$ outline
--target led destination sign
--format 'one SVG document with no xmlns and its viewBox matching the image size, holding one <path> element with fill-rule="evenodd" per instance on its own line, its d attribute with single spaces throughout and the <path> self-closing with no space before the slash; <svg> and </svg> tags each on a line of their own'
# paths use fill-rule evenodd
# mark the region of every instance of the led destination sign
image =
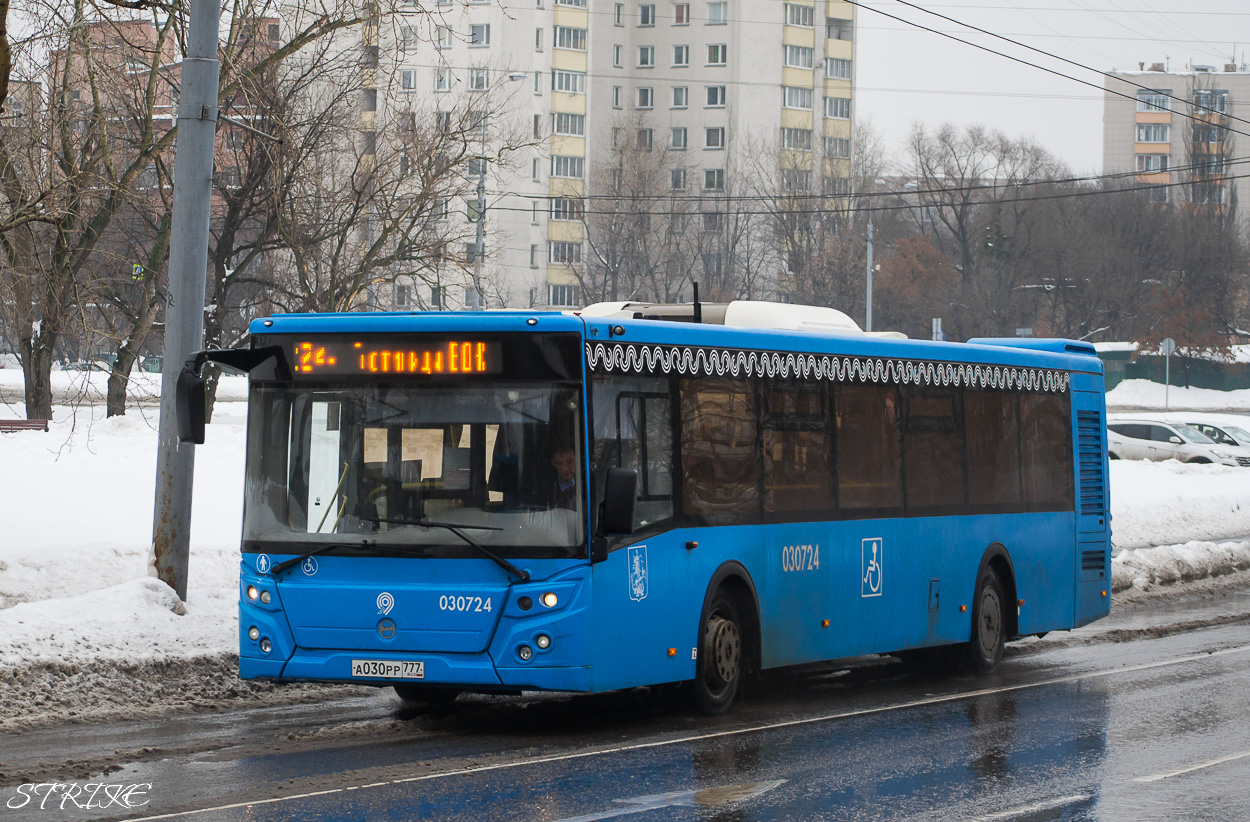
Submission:
<svg viewBox="0 0 1250 822">
<path fill-rule="evenodd" d="M 502 347 L 500 342 L 469 339 L 442 339 L 419 342 L 390 340 L 315 342 L 301 341 L 294 344 L 293 371 L 298 376 L 333 375 L 377 375 L 382 374 L 416 377 L 445 375 L 497 374 L 503 371 Z"/>
</svg>

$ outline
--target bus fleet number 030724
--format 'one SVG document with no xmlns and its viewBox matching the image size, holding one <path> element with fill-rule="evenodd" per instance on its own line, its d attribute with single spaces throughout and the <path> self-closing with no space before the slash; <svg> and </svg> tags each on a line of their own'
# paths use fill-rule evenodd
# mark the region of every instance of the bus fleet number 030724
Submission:
<svg viewBox="0 0 1250 822">
<path fill-rule="evenodd" d="M 797 572 L 819 570 L 819 545 L 795 545 L 782 547 L 781 556 L 783 572 Z"/>
</svg>

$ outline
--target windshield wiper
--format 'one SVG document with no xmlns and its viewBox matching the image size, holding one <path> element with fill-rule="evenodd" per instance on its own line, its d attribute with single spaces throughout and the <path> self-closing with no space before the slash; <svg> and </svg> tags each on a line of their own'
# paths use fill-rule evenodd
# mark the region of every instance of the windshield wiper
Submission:
<svg viewBox="0 0 1250 822">
<path fill-rule="evenodd" d="M 273 566 L 270 570 L 270 575 L 275 576 L 279 573 L 302 562 L 310 557 L 340 548 L 359 550 L 367 549 L 376 545 L 376 540 L 366 540 L 357 543 L 331 543 L 319 546 L 311 551 L 289 560 L 284 561 Z"/>
<path fill-rule="evenodd" d="M 428 520 L 400 520 L 363 517 L 359 517 L 360 521 L 369 522 L 417 526 L 427 528 L 443 528 L 449 531 L 490 559 L 506 571 L 518 577 L 521 582 L 529 582 L 530 576 L 528 572 L 517 567 L 508 561 L 483 546 L 462 532 L 460 528 L 497 531 L 504 529 L 498 527 L 475 525 L 456 525 Z"/>
</svg>

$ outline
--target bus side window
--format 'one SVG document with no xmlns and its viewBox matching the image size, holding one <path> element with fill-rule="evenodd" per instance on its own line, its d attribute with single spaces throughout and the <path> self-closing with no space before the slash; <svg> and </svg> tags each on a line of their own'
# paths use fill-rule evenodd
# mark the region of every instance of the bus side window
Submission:
<svg viewBox="0 0 1250 822">
<path fill-rule="evenodd" d="M 1072 431 L 1071 413 L 1068 398 L 1062 395 L 1025 393 L 1021 397 L 1021 430 L 1024 444 L 1022 473 L 1025 501 L 1031 510 L 1074 510 Z"/>
<path fill-rule="evenodd" d="M 741 524 L 757 521 L 759 514 L 759 471 L 757 395 L 752 381 L 715 378 L 688 378 L 680 380 L 682 493 L 683 513 L 697 517 L 709 525 Z"/>
<path fill-rule="evenodd" d="M 638 498 L 635 528 L 642 528 L 673 517 L 673 459 L 671 401 L 668 380 L 663 378 L 602 375 L 592 378 L 592 404 L 594 423 L 591 467 L 595 514 L 602 497 L 607 470 L 612 467 L 634 468 L 638 473 Z"/>
<path fill-rule="evenodd" d="M 835 387 L 835 411 L 838 484 L 838 502 L 842 509 L 901 509 L 903 500 L 902 496 L 898 390 L 893 386 L 844 384 Z"/>
<path fill-rule="evenodd" d="M 969 501 L 971 505 L 1018 506 L 1022 499 L 1020 471 L 1019 427 L 1017 394 L 1013 392 L 969 389 L 964 392 L 964 408 L 969 488 Z"/>
<path fill-rule="evenodd" d="M 946 388 L 924 388 L 908 386 L 905 390 L 904 459 L 906 482 L 906 504 L 908 509 L 962 507 L 966 504 L 964 481 L 964 453 L 961 390 Z"/>
<path fill-rule="evenodd" d="M 764 395 L 766 406 L 762 436 L 764 479 L 764 510 L 769 513 L 803 512 L 825 518 L 831 518 L 834 501 L 830 435 L 826 421 L 828 396 L 820 385 L 778 381 L 767 385 Z"/>
</svg>

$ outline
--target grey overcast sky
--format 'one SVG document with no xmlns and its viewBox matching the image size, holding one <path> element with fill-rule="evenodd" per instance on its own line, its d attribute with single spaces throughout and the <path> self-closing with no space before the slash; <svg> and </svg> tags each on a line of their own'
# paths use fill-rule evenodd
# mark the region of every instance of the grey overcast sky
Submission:
<svg viewBox="0 0 1250 822">
<path fill-rule="evenodd" d="M 1101 173 L 1102 95 L 1097 90 L 914 27 L 861 7 L 856 10 L 858 25 L 856 50 L 857 118 L 868 117 L 901 162 L 906 137 L 915 122 L 933 126 L 946 121 L 961 126 L 980 124 L 1017 137 L 1029 135 L 1079 173 Z M 1139 63 L 1166 62 L 1176 71 L 1190 63 L 1212 65 L 1221 70 L 1235 55 L 1240 66 L 1250 45 L 1250 2 L 1241 0 L 909 0 L 916 5 L 1101 71 L 1137 69 Z M 975 32 L 892 0 L 859 0 L 872 8 L 1010 54 L 1102 86 L 1102 76 Z"/>
</svg>

